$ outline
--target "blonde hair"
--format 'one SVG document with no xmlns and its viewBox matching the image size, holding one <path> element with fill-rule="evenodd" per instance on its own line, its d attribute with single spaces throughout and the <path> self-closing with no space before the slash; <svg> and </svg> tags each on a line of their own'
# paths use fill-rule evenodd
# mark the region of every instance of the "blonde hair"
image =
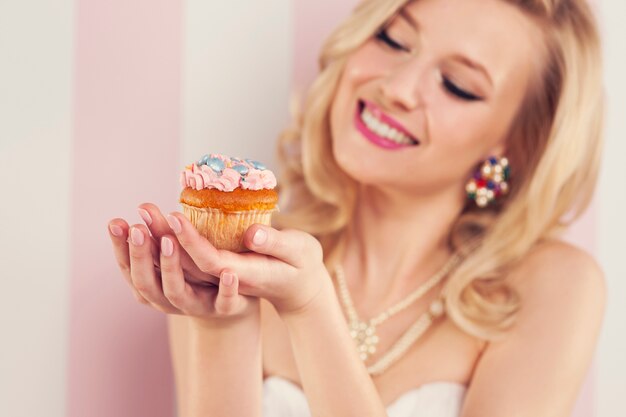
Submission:
<svg viewBox="0 0 626 417">
<path fill-rule="evenodd" d="M 584 211 L 591 200 L 597 177 L 602 144 L 603 100 L 599 36 L 594 18 L 585 0 L 504 0 L 517 6 L 541 26 L 548 51 L 544 67 L 536 86 L 528 91 L 507 139 L 507 153 L 513 174 L 512 191 L 503 202 L 488 209 L 479 210 L 468 203 L 451 230 L 449 242 L 453 250 L 470 252 L 461 264 L 448 278 L 444 292 L 448 315 L 461 329 L 477 337 L 488 339 L 498 336 L 512 325 L 520 304 L 519 296 L 505 282 L 506 273 L 538 242 L 555 237 Z M 282 164 L 280 183 L 282 215 L 277 219 L 280 227 L 296 227 L 317 236 L 323 246 L 327 265 L 331 264 L 340 251 L 357 198 L 357 184 L 340 169 L 332 154 L 329 111 L 348 56 L 365 42 L 406 4 L 407 0 L 363 0 L 349 17 L 325 41 L 319 59 L 320 72 L 307 93 L 303 113 L 294 115 L 295 124 L 283 132 L 279 140 L 279 160 Z"/>
</svg>

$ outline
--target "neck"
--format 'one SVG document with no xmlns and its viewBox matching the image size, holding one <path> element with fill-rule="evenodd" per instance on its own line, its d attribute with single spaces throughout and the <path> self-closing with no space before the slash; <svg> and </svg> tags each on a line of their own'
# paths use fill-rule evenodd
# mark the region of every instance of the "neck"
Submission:
<svg viewBox="0 0 626 417">
<path fill-rule="evenodd" d="M 403 192 L 383 191 L 369 187 L 363 187 L 360 191 L 355 215 L 349 227 L 349 234 L 344 262 L 345 269 L 359 278 L 359 286 L 364 292 L 383 296 L 406 290 L 407 286 L 413 287 L 418 283 L 425 281 L 442 267 L 451 256 L 448 240 L 450 230 L 462 207 L 463 202 L 459 197 L 456 189 L 427 196 L 410 196 Z"/>
</svg>

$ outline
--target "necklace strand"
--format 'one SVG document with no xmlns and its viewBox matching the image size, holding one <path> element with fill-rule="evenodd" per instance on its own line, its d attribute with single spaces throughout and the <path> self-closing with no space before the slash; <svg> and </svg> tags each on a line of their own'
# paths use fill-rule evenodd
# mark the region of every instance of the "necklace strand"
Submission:
<svg viewBox="0 0 626 417">
<path fill-rule="evenodd" d="M 375 353 L 379 338 L 376 333 L 376 327 L 395 315 L 404 310 L 424 295 L 441 281 L 463 258 L 457 253 L 435 274 L 405 298 L 387 309 L 375 317 L 366 322 L 361 320 L 358 316 L 348 289 L 343 270 L 340 265 L 336 265 L 335 272 L 340 298 L 348 316 L 351 337 L 355 341 L 361 359 L 365 362 L 371 355 Z M 381 374 L 401 357 L 425 332 L 436 318 L 444 314 L 443 300 L 439 297 L 431 303 L 428 311 L 422 314 L 413 325 L 409 327 L 384 355 L 372 365 L 366 368 L 371 375 L 377 375 Z"/>
</svg>

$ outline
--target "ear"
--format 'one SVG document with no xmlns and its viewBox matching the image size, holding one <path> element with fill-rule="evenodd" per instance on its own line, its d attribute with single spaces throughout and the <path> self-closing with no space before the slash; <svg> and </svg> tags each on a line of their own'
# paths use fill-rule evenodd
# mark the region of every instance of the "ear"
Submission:
<svg viewBox="0 0 626 417">
<path fill-rule="evenodd" d="M 486 159 L 492 156 L 499 157 L 504 157 L 506 152 L 506 141 L 504 138 L 498 142 L 495 146 L 491 148 L 488 154 L 487 155 L 486 154 L 484 159 Z"/>
</svg>

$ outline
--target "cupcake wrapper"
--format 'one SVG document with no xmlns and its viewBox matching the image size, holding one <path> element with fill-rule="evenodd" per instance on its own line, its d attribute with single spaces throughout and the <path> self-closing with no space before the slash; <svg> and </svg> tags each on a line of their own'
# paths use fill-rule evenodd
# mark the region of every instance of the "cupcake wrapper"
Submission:
<svg viewBox="0 0 626 417">
<path fill-rule="evenodd" d="M 238 212 L 224 212 L 218 209 L 210 208 L 200 208 L 181 203 L 184 214 L 196 228 L 202 236 L 206 237 L 216 248 L 228 250 L 236 252 L 242 252 L 247 250 L 243 244 L 243 233 L 253 224 L 258 223 L 267 225 L 271 225 L 271 214 L 279 209 L 265 210 L 253 210 Z"/>
</svg>

